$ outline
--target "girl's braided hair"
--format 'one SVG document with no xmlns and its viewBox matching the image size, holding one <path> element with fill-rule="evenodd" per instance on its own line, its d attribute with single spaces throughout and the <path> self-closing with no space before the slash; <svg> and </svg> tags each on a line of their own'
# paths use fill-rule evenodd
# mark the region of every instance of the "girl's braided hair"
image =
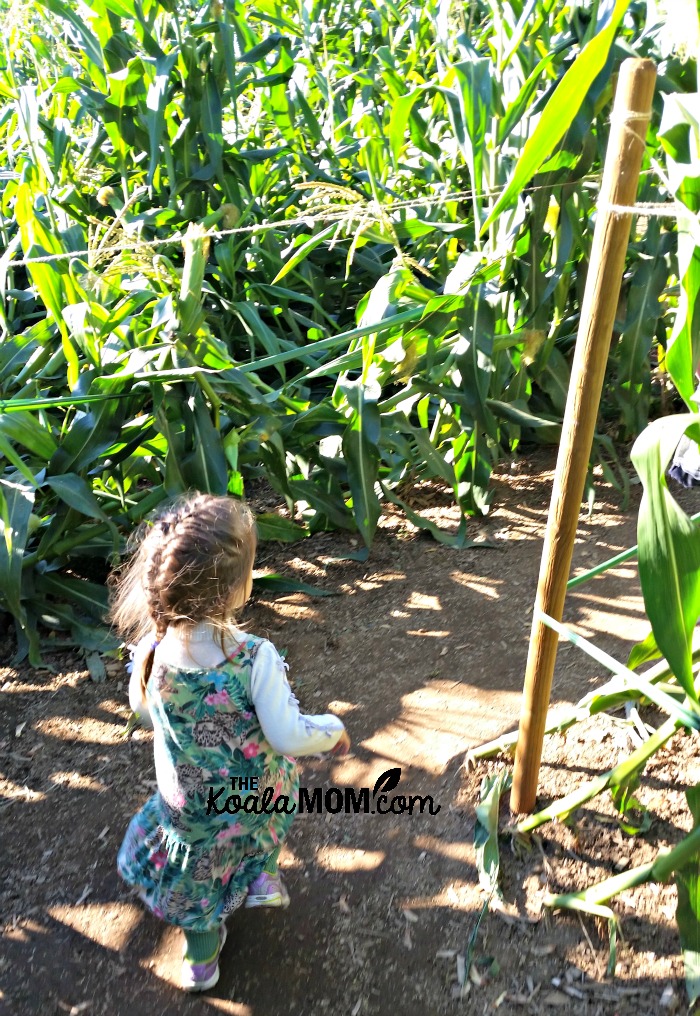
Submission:
<svg viewBox="0 0 700 1016">
<path fill-rule="evenodd" d="M 250 592 L 250 582 L 256 547 L 256 533 L 253 515 L 244 503 L 233 498 L 194 493 L 178 499 L 137 530 L 126 548 L 132 555 L 124 567 L 110 577 L 111 595 L 110 620 L 125 638 L 134 642 L 155 631 L 153 645 L 145 660 L 140 678 L 143 693 L 151 672 L 155 648 L 170 625 L 181 627 L 185 635 L 197 624 L 206 621 L 219 627 L 223 641 L 235 610 L 245 604 Z"/>
</svg>

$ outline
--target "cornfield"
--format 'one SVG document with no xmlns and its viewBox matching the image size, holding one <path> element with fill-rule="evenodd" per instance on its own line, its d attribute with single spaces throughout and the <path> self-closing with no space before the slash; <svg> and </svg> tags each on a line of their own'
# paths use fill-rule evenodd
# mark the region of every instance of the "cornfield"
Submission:
<svg viewBox="0 0 700 1016">
<path fill-rule="evenodd" d="M 323 4 L 315 0 L 216 0 L 202 5 L 183 0 L 33 0 L 9 5 L 2 16 L 0 83 L 0 398 L 1 603 L 16 621 L 20 654 L 40 662 L 42 630 L 54 627 L 88 650 L 113 645 L 98 621 L 105 594 L 100 578 L 122 553 L 125 534 L 163 499 L 190 488 L 242 496 L 249 481 L 264 476 L 288 506 L 290 517 L 261 516 L 261 537 L 292 541 L 331 527 L 357 531 L 368 552 L 385 502 L 393 502 L 442 543 L 465 546 L 467 516 L 489 510 L 491 467 L 524 440 L 556 441 L 566 393 L 617 66 L 630 52 L 658 59 L 663 92 L 682 94 L 694 87 L 690 64 L 668 43 L 669 19 L 652 2 L 475 1 L 461 6 L 442 0 Z M 640 221 L 631 245 L 596 452 L 607 477 L 621 481 L 612 438 L 633 436 L 645 425 L 654 396 L 648 358 L 662 361 L 680 293 L 673 222 Z M 450 488 L 463 520 L 456 532 L 443 531 L 411 509 L 404 491 L 426 479 Z M 656 201 L 668 188 L 653 166 L 662 107 L 658 102 L 640 199 Z"/>
</svg>

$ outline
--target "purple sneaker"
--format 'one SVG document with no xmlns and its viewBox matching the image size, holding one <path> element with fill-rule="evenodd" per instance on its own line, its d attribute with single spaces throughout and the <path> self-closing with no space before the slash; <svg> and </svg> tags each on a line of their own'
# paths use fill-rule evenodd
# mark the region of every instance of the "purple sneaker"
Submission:
<svg viewBox="0 0 700 1016">
<path fill-rule="evenodd" d="M 227 937 L 227 928 L 222 924 L 220 930 L 220 944 L 216 954 L 209 962 L 192 964 L 189 960 L 183 959 L 181 979 L 181 987 L 188 992 L 198 992 L 205 991 L 213 987 L 218 982 L 220 974 L 218 962 L 220 955 Z"/>
<path fill-rule="evenodd" d="M 250 886 L 245 904 L 245 908 L 264 907 L 274 907 L 285 908 L 289 906 L 290 898 L 285 886 L 279 874 L 272 875 L 263 871 Z"/>
</svg>

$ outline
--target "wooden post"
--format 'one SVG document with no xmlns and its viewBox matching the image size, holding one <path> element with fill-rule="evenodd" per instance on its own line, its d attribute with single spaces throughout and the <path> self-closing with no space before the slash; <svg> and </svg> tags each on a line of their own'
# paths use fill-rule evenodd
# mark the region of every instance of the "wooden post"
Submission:
<svg viewBox="0 0 700 1016">
<path fill-rule="evenodd" d="M 559 636 L 538 620 L 541 611 L 561 622 L 573 549 L 624 267 L 632 215 L 613 211 L 610 206 L 634 206 L 656 78 L 655 64 L 650 60 L 627 59 L 620 68 L 586 285 L 547 523 L 528 656 L 510 807 L 515 814 L 534 810 L 545 726 Z"/>
</svg>

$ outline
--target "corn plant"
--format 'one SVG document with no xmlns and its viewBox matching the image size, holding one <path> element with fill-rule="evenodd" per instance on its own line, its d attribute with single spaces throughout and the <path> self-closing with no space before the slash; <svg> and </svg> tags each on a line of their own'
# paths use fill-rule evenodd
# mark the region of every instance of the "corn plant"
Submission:
<svg viewBox="0 0 700 1016">
<path fill-rule="evenodd" d="M 653 634 L 629 660 L 639 666 L 656 654 L 666 657 L 641 677 L 618 665 L 619 675 L 581 700 L 578 705 L 549 725 L 546 731 L 564 730 L 582 719 L 634 702 L 653 703 L 668 713 L 668 718 L 652 733 L 645 729 L 641 744 L 628 758 L 537 812 L 514 823 L 510 832 L 523 838 L 552 820 L 568 821 L 579 807 L 608 790 L 621 816 L 620 827 L 634 835 L 649 825 L 648 816 L 631 823 L 627 812 L 640 807 L 633 793 L 649 760 L 682 727 L 696 735 L 700 727 L 700 709 L 698 703 L 700 649 L 693 648 L 692 634 L 700 614 L 700 532 L 669 492 L 665 474 L 681 434 L 695 430 L 700 437 L 700 414 L 682 414 L 654 421 L 639 437 L 633 449 L 633 459 L 644 487 L 638 526 L 638 553 L 641 584 Z M 547 895 L 544 902 L 550 908 L 577 910 L 607 920 L 610 933 L 609 974 L 615 973 L 617 918 L 607 903 L 621 892 L 650 881 L 667 881 L 674 877 L 678 888 L 677 919 L 686 972 L 686 984 L 691 1004 L 700 997 L 700 910 L 698 890 L 700 874 L 700 803 L 698 787 L 687 788 L 687 799 L 693 819 L 693 831 L 670 851 L 660 851 L 654 861 L 629 870 L 580 891 Z M 497 739 L 472 753 L 473 761 L 501 751 L 512 751 L 518 734 Z M 498 858 L 491 849 L 489 877 L 496 878 Z M 498 812 L 497 801 L 489 811 L 491 827 Z M 478 833 L 479 841 L 488 834 L 488 826 Z M 496 842 L 491 829 L 490 843 Z"/>
<path fill-rule="evenodd" d="M 633 649 L 627 666 L 610 665 L 617 675 L 548 727 L 548 732 L 565 729 L 581 719 L 634 702 L 656 703 L 669 717 L 651 734 L 644 728 L 642 742 L 629 758 L 530 816 L 517 821 L 511 831 L 524 837 L 553 819 L 567 820 L 583 804 L 609 790 L 621 816 L 621 827 L 635 834 L 650 821 L 630 822 L 628 813 L 640 809 L 634 791 L 650 758 L 682 727 L 695 734 L 700 728 L 698 661 L 700 652 L 693 644 L 693 635 L 700 616 L 700 529 L 679 505 L 668 486 L 666 471 L 683 434 L 700 441 L 700 415 L 694 394 L 700 354 L 696 310 L 700 296 L 698 261 L 700 193 L 698 186 L 700 143 L 697 112 L 700 93 L 666 95 L 658 133 L 665 159 L 657 168 L 669 198 L 675 198 L 674 214 L 678 217 L 677 258 L 672 259 L 680 293 L 673 329 L 665 348 L 665 362 L 678 393 L 691 411 L 655 420 L 637 437 L 631 456 L 644 488 L 638 519 L 638 553 L 640 581 L 652 632 L 641 644 Z M 700 790 L 689 786 L 686 795 L 693 822 L 693 831 L 670 851 L 660 851 L 654 860 L 579 891 L 546 896 L 545 906 L 574 910 L 606 919 L 610 930 L 609 974 L 615 972 L 617 919 L 608 904 L 618 893 L 647 882 L 675 879 L 678 893 L 677 918 L 689 999 L 693 1005 L 700 997 Z M 514 748 L 517 735 L 507 735 L 474 751 L 473 759 Z M 700 40 L 698 11 L 687 9 L 685 29 Z M 659 656 L 664 658 L 641 677 L 631 670 Z M 658 300 L 658 293 L 647 271 L 649 299 Z M 494 843 L 493 830 L 479 830 L 479 839 Z M 497 803 L 491 802 L 490 823 L 497 822 Z M 490 878 L 499 865 L 491 850 Z"/>
<path fill-rule="evenodd" d="M 262 537 L 292 540 L 332 526 L 358 531 L 368 552 L 385 499 L 401 505 L 410 519 L 453 547 L 466 546 L 466 515 L 488 510 L 490 469 L 503 450 L 523 439 L 556 440 L 587 257 L 589 227 L 616 63 L 631 47 L 654 53 L 659 30 L 640 1 L 588 6 L 549 0 L 474 2 L 461 11 L 444 2 L 338 3 L 159 0 L 31 0 L 4 13 L 0 67 L 0 231 L 4 249 L 0 257 L 0 446 L 6 559 L 1 603 L 17 620 L 22 651 L 39 660 L 39 623 L 66 628 L 83 645 L 103 644 L 94 623 L 106 566 L 119 558 L 125 533 L 163 498 L 189 488 L 242 495 L 247 480 L 264 475 L 298 519 L 261 518 Z M 630 263 L 629 294 L 610 385 L 631 429 L 650 397 L 637 375 L 668 308 L 641 298 L 651 271 L 655 293 L 670 265 L 667 243 L 650 230 L 638 236 Z M 457 532 L 445 532 L 413 511 L 405 493 L 416 480 L 432 480 L 451 488 L 462 517 Z M 665 78 L 675 82 L 681 64 L 669 58 Z"/>
</svg>

